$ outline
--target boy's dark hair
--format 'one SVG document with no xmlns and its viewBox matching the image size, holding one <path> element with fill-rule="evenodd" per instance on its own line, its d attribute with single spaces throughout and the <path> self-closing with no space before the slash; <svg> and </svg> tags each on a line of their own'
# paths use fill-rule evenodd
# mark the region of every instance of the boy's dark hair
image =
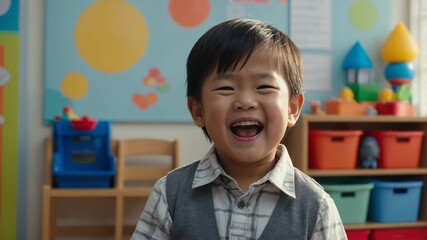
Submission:
<svg viewBox="0 0 427 240">
<path fill-rule="evenodd" d="M 274 27 L 268 24 L 258 20 L 248 19 L 234 19 L 219 24 L 213 27 L 202 36 L 196 43 L 191 50 L 187 60 L 187 97 L 191 97 L 201 102 L 201 94 L 203 83 L 212 72 L 216 70 L 218 74 L 222 74 L 230 70 L 234 70 L 238 64 L 243 60 L 246 62 L 257 47 L 262 47 L 272 55 L 276 60 L 281 68 L 280 70 L 289 84 L 291 96 L 303 93 L 302 70 L 302 60 L 298 49 L 290 38 Z"/>
<path fill-rule="evenodd" d="M 303 94 L 302 67 L 302 61 L 299 50 L 289 37 L 271 25 L 258 20 L 248 19 L 232 19 L 219 24 L 213 27 L 204 34 L 195 44 L 189 54 L 187 61 L 187 97 L 191 97 L 200 102 L 202 101 L 202 86 L 207 77 L 215 71 L 219 74 L 235 69 L 239 63 L 244 63 L 240 66 L 243 67 L 254 51 L 260 47 L 276 60 L 278 69 L 283 75 L 290 89 L 290 95 L 291 97 L 297 94 Z M 204 128 L 205 135 L 209 137 Z"/>
</svg>

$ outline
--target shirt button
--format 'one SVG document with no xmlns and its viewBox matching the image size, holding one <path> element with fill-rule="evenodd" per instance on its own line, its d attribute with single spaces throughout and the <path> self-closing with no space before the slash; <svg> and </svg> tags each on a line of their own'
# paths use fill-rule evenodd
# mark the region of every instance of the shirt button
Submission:
<svg viewBox="0 0 427 240">
<path fill-rule="evenodd" d="M 241 209 L 245 207 L 246 205 L 244 201 L 242 200 L 240 201 L 239 201 L 237 206 Z"/>
</svg>

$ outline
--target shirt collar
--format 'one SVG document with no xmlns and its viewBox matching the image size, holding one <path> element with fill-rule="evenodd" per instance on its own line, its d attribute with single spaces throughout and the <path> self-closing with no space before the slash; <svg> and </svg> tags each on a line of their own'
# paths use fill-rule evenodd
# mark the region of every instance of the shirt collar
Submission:
<svg viewBox="0 0 427 240">
<path fill-rule="evenodd" d="M 216 179 L 217 179 L 220 174 L 221 176 L 221 169 L 217 159 L 214 146 L 211 147 L 211 148 L 205 156 L 200 161 L 196 170 L 192 186 L 193 189 L 202 186 L 206 185 L 212 182 Z"/>
<path fill-rule="evenodd" d="M 295 190 L 295 186 L 294 169 L 292 162 L 286 147 L 280 143 L 277 148 L 276 157 L 279 159 L 275 166 L 270 173 L 269 181 L 273 184 L 283 192 L 291 197 L 296 198 Z"/>
<path fill-rule="evenodd" d="M 294 168 L 291 160 L 287 150 L 285 146 L 280 143 L 277 148 L 276 157 L 279 159 L 275 166 L 263 179 L 270 181 L 274 185 L 283 192 L 291 197 L 295 198 L 294 172 Z M 229 177 L 222 168 L 219 163 L 215 152 L 215 148 L 213 145 L 212 147 L 199 163 L 194 178 L 192 186 L 193 189 L 202 186 L 206 185 L 212 182 L 216 179 L 221 175 Z"/>
</svg>

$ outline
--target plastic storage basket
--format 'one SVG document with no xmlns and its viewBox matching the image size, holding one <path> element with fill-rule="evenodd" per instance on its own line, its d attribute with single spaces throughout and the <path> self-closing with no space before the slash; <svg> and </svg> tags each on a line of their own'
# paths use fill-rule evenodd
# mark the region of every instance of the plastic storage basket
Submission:
<svg viewBox="0 0 427 240">
<path fill-rule="evenodd" d="M 361 224 L 366 222 L 367 218 L 369 201 L 371 189 L 373 188 L 373 184 L 364 180 L 348 178 L 342 179 L 335 179 L 319 180 L 319 183 L 324 187 L 325 191 L 329 193 L 336 205 L 340 214 L 343 224 Z"/>
<path fill-rule="evenodd" d="M 348 240 L 369 240 L 370 232 L 372 231 L 368 230 L 346 230 L 346 232 Z"/>
<path fill-rule="evenodd" d="M 363 132 L 360 130 L 309 130 L 309 162 L 310 168 L 319 169 L 356 169 L 358 149 L 360 138 Z"/>
<path fill-rule="evenodd" d="M 399 181 L 373 180 L 374 186 L 371 195 L 368 218 L 373 221 L 386 223 L 391 222 L 412 222 L 417 221 L 421 194 L 421 188 L 423 185 L 423 181 L 409 181 L 411 180 Z"/>
<path fill-rule="evenodd" d="M 427 238 L 427 228 L 402 228 L 398 229 L 381 229 L 373 230 L 371 234 L 371 240 L 426 240 Z"/>
<path fill-rule="evenodd" d="M 55 123 L 54 130 L 54 139 L 55 151 L 53 155 L 52 170 L 54 187 L 63 188 L 104 188 L 113 186 L 115 172 L 115 159 L 110 149 L 110 123 L 106 121 L 99 121 L 93 130 L 76 130 L 71 123 L 71 121 L 62 120 Z"/>
<path fill-rule="evenodd" d="M 420 156 L 421 152 L 422 138 L 424 133 L 421 131 L 374 131 L 367 134 L 375 137 L 378 142 L 380 149 L 380 153 L 378 161 L 378 168 L 417 168 L 419 165 Z"/>
</svg>

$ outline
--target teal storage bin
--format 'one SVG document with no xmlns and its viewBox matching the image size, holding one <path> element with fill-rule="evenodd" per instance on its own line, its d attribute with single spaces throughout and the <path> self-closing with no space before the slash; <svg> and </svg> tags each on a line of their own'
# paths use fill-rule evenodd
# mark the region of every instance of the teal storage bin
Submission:
<svg viewBox="0 0 427 240">
<path fill-rule="evenodd" d="M 383 223 L 402 222 L 417 222 L 421 196 L 421 189 L 423 185 L 423 182 L 418 180 L 404 180 L 400 181 L 392 180 L 373 180 L 374 188 L 371 195 L 368 218 L 374 221 Z"/>
<path fill-rule="evenodd" d="M 319 182 L 324 188 L 327 193 L 331 196 L 335 203 L 337 207 L 341 217 L 343 224 L 359 224 L 366 223 L 368 212 L 368 207 L 369 203 L 370 193 L 374 185 L 370 182 L 359 179 L 344 178 L 346 179 L 337 178 L 337 179 L 318 180 Z"/>
</svg>

